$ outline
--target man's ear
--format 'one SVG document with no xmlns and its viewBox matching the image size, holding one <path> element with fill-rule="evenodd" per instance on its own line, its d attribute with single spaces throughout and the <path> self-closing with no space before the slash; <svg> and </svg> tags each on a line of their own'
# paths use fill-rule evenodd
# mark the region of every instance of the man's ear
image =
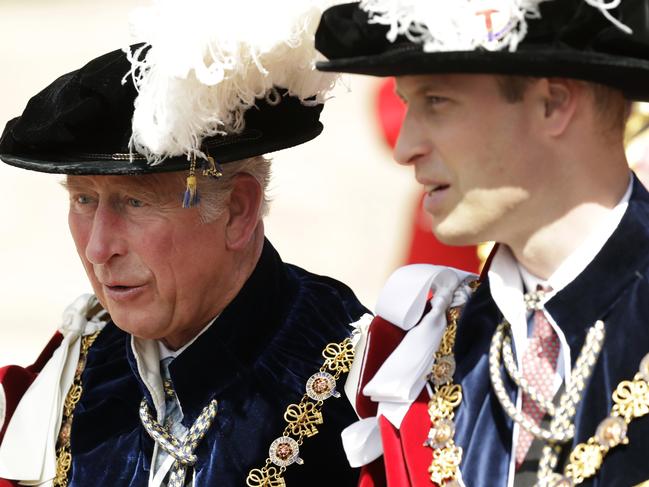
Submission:
<svg viewBox="0 0 649 487">
<path fill-rule="evenodd" d="M 259 222 L 260 207 L 262 203 L 263 193 L 260 183 L 252 176 L 246 173 L 240 173 L 235 176 L 232 185 L 232 190 L 227 205 L 227 209 L 228 219 L 226 224 L 225 233 L 226 245 L 229 250 L 240 250 L 246 247 L 253 235 L 255 229 Z"/>
<path fill-rule="evenodd" d="M 537 85 L 537 89 L 540 90 L 540 99 L 543 104 L 543 115 L 542 124 L 544 132 L 552 137 L 556 137 L 562 135 L 568 127 L 574 116 L 579 97 L 583 94 L 583 89 L 579 82 L 574 80 L 562 78 L 544 78 Z"/>
</svg>

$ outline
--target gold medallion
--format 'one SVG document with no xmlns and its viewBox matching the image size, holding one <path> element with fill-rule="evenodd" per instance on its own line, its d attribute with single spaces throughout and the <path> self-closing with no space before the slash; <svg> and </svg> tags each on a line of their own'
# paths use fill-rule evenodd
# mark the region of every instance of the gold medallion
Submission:
<svg viewBox="0 0 649 487">
<path fill-rule="evenodd" d="M 600 423 L 596 431 L 595 436 L 597 443 L 610 449 L 622 443 L 628 443 L 627 432 L 628 427 L 626 422 L 619 416 L 609 416 Z"/>
<path fill-rule="evenodd" d="M 428 437 L 424 445 L 434 449 L 438 449 L 445 448 L 454 437 L 455 431 L 455 426 L 453 421 L 449 419 L 438 419 L 434 424 L 429 431 Z"/>
<path fill-rule="evenodd" d="M 456 369 L 456 362 L 453 355 L 449 354 L 436 358 L 435 362 L 430 373 L 429 378 L 435 386 L 442 386 L 451 382 Z"/>
<path fill-rule="evenodd" d="M 336 390 L 336 382 L 334 378 L 331 374 L 324 372 L 319 372 L 312 375 L 308 380 L 306 384 L 306 392 L 309 397 L 310 398 L 315 401 L 322 401 L 332 397 L 340 398 L 340 394 Z"/>
<path fill-rule="evenodd" d="M 273 441 L 269 449 L 269 457 L 272 463 L 280 467 L 286 467 L 295 463 L 300 465 L 304 462 L 299 456 L 299 444 L 292 438 L 287 436 L 283 436 Z"/>
</svg>

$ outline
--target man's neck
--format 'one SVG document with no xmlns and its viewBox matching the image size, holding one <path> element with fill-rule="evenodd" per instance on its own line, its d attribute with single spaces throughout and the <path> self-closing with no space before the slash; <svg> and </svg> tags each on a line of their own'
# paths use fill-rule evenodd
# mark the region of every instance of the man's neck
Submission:
<svg viewBox="0 0 649 487">
<path fill-rule="evenodd" d="M 176 333 L 161 339 L 165 346 L 172 351 L 176 351 L 190 342 L 204 330 L 214 317 L 219 315 L 239 293 L 253 272 L 261 256 L 264 242 L 264 231 L 263 222 L 260 222 L 257 228 L 252 235 L 250 243 L 234 257 L 223 271 L 223 281 L 214 285 L 219 291 L 219 296 L 211 303 L 212 305 L 205 315 L 205 319 L 193 326 L 181 329 Z"/>
<path fill-rule="evenodd" d="M 610 181 L 610 185 L 605 191 L 593 192 L 588 195 L 581 196 L 579 201 L 568 203 L 563 211 L 559 211 L 560 216 L 538 227 L 526 238 L 507 242 L 519 263 L 531 273 L 542 279 L 548 279 L 570 255 L 574 253 L 606 220 L 612 209 L 618 205 L 629 187 L 629 176 Z"/>
</svg>

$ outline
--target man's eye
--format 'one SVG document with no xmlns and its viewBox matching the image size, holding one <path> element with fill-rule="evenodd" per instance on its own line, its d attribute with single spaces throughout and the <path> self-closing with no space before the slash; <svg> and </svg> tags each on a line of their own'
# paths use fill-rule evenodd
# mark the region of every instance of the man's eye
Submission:
<svg viewBox="0 0 649 487">
<path fill-rule="evenodd" d="M 434 105 L 438 105 L 445 102 L 446 100 L 447 99 L 441 97 L 432 95 L 429 95 L 425 97 L 428 104 L 434 106 Z"/>
<path fill-rule="evenodd" d="M 144 206 L 144 202 L 140 200 L 133 198 L 129 198 L 127 199 L 127 203 L 130 207 L 139 208 L 140 208 Z"/>
<path fill-rule="evenodd" d="M 91 199 L 89 196 L 85 195 L 81 194 L 83 195 L 76 195 L 73 199 L 76 204 L 82 205 L 86 205 L 90 203 L 91 203 Z"/>
</svg>

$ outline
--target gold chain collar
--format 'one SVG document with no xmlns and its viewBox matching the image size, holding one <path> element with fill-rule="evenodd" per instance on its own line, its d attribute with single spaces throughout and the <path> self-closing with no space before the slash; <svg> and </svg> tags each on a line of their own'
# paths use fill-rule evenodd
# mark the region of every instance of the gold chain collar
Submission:
<svg viewBox="0 0 649 487">
<path fill-rule="evenodd" d="M 455 430 L 454 415 L 462 400 L 462 387 L 458 384 L 453 384 L 456 362 L 453 353 L 457 330 L 457 323 L 463 307 L 458 307 L 447 310 L 447 325 L 429 377 L 430 381 L 434 386 L 428 406 L 428 410 L 431 421 L 431 428 L 424 446 L 433 448 L 433 458 L 428 470 L 431 481 L 440 486 L 449 487 L 458 487 L 459 467 L 462 460 L 462 448 L 456 445 L 454 441 Z M 595 434 L 584 443 L 577 445 L 571 453 L 563 475 L 553 474 L 543 487 L 571 487 L 594 475 L 601 466 L 608 451 L 619 445 L 628 443 L 627 430 L 631 421 L 649 414 L 649 353 L 641 361 L 638 372 L 632 381 L 622 381 L 612 394 L 614 404 L 610 415 L 600 423 Z M 474 292 L 480 284 L 478 280 L 471 283 Z M 649 479 L 635 487 L 649 487 Z"/>
<path fill-rule="evenodd" d="M 450 486 L 457 485 L 457 479 L 462 458 L 462 448 L 454 444 L 455 425 L 454 420 L 455 409 L 460 405 L 462 398 L 462 387 L 458 384 L 453 384 L 453 377 L 455 370 L 455 361 L 453 353 L 457 329 L 457 324 L 461 311 L 460 306 L 447 310 L 447 325 L 438 350 L 435 355 L 435 360 L 429 378 L 434 387 L 428 407 L 431 424 L 427 440 L 424 445 L 433 449 L 432 461 L 428 470 L 431 481 L 440 486 Z"/>
<path fill-rule="evenodd" d="M 448 324 L 444 334 L 429 377 L 434 386 L 428 406 L 428 410 L 431 421 L 431 429 L 424 445 L 433 448 L 433 459 L 428 470 L 432 482 L 445 487 L 458 487 L 459 466 L 462 460 L 462 448 L 454 444 L 455 426 L 454 415 L 462 400 L 462 387 L 452 382 L 456 364 L 453 351 L 457 330 L 457 324 L 462 308 L 450 308 L 447 313 Z M 619 383 L 612 395 L 614 405 L 609 416 L 600 423 L 594 436 L 573 448 L 564 471 L 564 475 L 553 474 L 548 478 L 544 487 L 572 487 L 595 475 L 600 468 L 607 453 L 618 445 L 628 443 L 627 432 L 628 426 L 633 420 L 649 414 L 649 353 L 641 361 L 638 372 L 632 381 L 623 381 Z M 649 480 L 635 487 L 649 487 Z"/>
<path fill-rule="evenodd" d="M 269 457 L 261 469 L 254 469 L 250 471 L 246 480 L 247 485 L 253 487 L 282 487 L 286 485 L 283 477 L 286 467 L 294 463 L 304 463 L 299 457 L 299 447 L 303 442 L 305 437 L 311 437 L 318 433 L 316 425 L 323 424 L 322 409 L 324 401 L 330 397 L 341 397 L 336 390 L 336 382 L 341 375 L 348 372 L 354 359 L 354 347 L 350 336 L 339 343 L 329 343 L 321 353 L 325 360 L 318 372 L 310 377 L 306 384 L 306 392 L 299 403 L 289 405 L 284 415 L 287 425 L 282 435 L 273 442 L 269 450 Z M 83 392 L 81 376 L 85 368 L 88 351 L 100 333 L 96 332 L 92 335 L 82 337 L 80 356 L 72 385 L 66 397 L 62 422 L 56 449 L 56 474 L 53 487 L 67 487 L 69 473 L 72 463 L 72 457 L 70 449 L 70 436 L 74 410 Z"/>
<path fill-rule="evenodd" d="M 67 487 L 68 483 L 68 477 L 72 462 L 72 457 L 70 447 L 70 442 L 71 430 L 75 408 L 82 395 L 83 387 L 81 377 L 86 365 L 88 352 L 100 332 L 98 331 L 91 335 L 81 337 L 81 346 L 79 358 L 72 385 L 69 390 L 65 400 L 61 426 L 57 442 L 56 453 L 56 471 L 53 483 L 53 487 Z"/>
<path fill-rule="evenodd" d="M 317 426 L 323 423 L 322 407 L 325 400 L 331 397 L 341 397 L 336 390 L 336 382 L 342 374 L 349 372 L 355 353 L 351 338 L 347 338 L 339 343 L 329 343 L 321 354 L 326 359 L 319 371 L 311 376 L 306 383 L 306 392 L 299 403 L 289 405 L 283 417 L 287 423 L 282 435 L 271 443 L 268 456 L 263 467 L 252 469 L 246 479 L 246 486 L 251 487 L 285 487 L 284 473 L 287 467 L 295 463 L 300 465 L 304 462 L 299 456 L 299 448 L 303 443 L 304 439 L 316 435 L 318 431 Z"/>
<path fill-rule="evenodd" d="M 641 361 L 638 372 L 631 381 L 626 380 L 619 383 L 612 395 L 612 399 L 614 404 L 608 417 L 601 421 L 594 435 L 589 438 L 586 442 L 578 444 L 572 451 L 564 470 L 564 476 L 557 476 L 552 486 L 569 486 L 581 484 L 584 480 L 595 475 L 601 467 L 605 457 L 610 450 L 620 445 L 628 444 L 627 430 L 630 423 L 634 420 L 649 414 L 649 353 Z"/>
</svg>

